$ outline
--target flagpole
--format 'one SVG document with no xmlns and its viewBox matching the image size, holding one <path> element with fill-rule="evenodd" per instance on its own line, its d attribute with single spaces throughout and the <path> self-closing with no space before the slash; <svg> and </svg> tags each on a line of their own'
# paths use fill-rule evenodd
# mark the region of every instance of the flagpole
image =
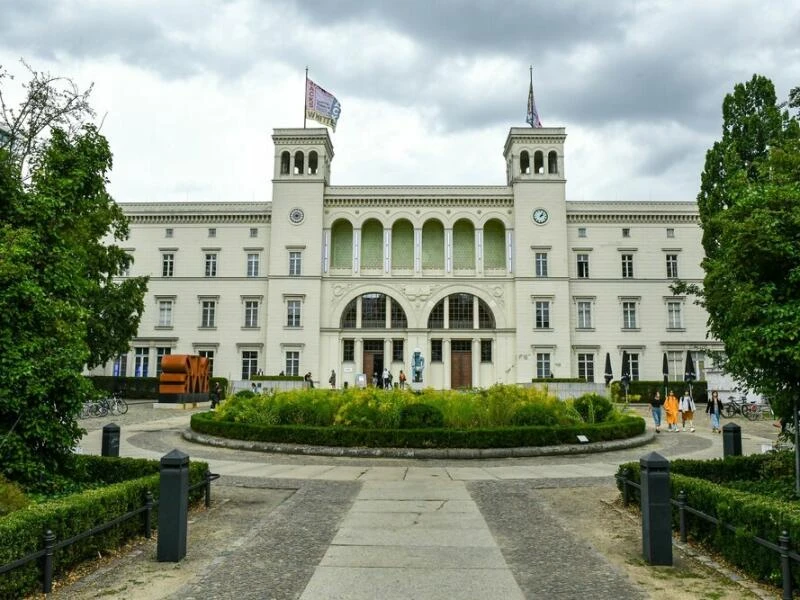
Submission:
<svg viewBox="0 0 800 600">
<path fill-rule="evenodd" d="M 533 102 L 533 98 L 532 77 L 532 66 L 531 64 L 529 68 L 530 76 L 530 87 L 529 87 L 531 98 L 531 102 L 532 104 Z M 534 126 L 534 119 L 531 119 L 531 123 L 530 124 L 532 129 Z M 531 106 L 532 109 L 533 103 Z"/>
<path fill-rule="evenodd" d="M 304 92 L 303 109 L 304 114 L 303 121 L 303 128 L 306 129 L 306 103 L 307 99 L 306 99 L 308 79 L 308 67 L 305 67 L 305 83 L 303 91 Z"/>
</svg>

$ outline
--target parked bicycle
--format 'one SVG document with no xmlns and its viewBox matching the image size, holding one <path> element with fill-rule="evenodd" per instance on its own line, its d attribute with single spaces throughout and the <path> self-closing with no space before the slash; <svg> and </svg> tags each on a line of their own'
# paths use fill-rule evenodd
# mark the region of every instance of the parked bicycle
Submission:
<svg viewBox="0 0 800 600">
<path fill-rule="evenodd" d="M 83 404 L 80 415 L 80 418 L 101 417 L 108 415 L 108 407 L 97 401 L 88 401 Z"/>
<path fill-rule="evenodd" d="M 751 421 L 763 419 L 766 414 L 772 415 L 771 406 L 767 403 L 758 403 L 755 401 L 748 401 L 745 395 L 741 395 L 738 400 L 733 396 L 729 397 L 722 407 L 722 415 L 727 418 L 731 418 L 737 414 L 740 414 Z"/>
<path fill-rule="evenodd" d="M 113 392 L 111 397 L 102 399 L 98 401 L 100 405 L 104 407 L 108 413 L 121 415 L 127 413 L 128 409 L 128 405 L 124 399 L 123 400 L 118 392 Z"/>
</svg>

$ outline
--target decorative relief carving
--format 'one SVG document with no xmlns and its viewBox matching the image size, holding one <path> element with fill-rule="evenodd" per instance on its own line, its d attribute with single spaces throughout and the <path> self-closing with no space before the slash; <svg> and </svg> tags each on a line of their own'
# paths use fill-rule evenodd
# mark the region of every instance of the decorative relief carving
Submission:
<svg viewBox="0 0 800 600">
<path fill-rule="evenodd" d="M 417 308 L 421 308 L 436 291 L 442 287 L 441 285 L 419 284 L 412 284 L 401 286 L 400 289 L 409 301 Z"/>
<path fill-rule="evenodd" d="M 495 300 L 500 306 L 504 306 L 504 290 L 503 286 L 497 285 L 489 286 L 489 290 L 492 296 Z"/>
<path fill-rule="evenodd" d="M 345 294 L 349 289 L 353 287 L 352 284 L 336 283 L 333 287 L 333 295 L 338 298 Z"/>
</svg>

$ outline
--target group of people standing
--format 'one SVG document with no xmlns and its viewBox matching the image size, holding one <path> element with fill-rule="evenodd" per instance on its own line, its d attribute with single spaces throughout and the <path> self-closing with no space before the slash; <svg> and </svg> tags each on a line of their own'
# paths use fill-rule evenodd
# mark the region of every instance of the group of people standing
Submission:
<svg viewBox="0 0 800 600">
<path fill-rule="evenodd" d="M 656 433 L 660 433 L 662 420 L 662 409 L 666 416 L 667 427 L 667 431 L 686 431 L 687 426 L 690 432 L 694 432 L 695 428 L 693 420 L 696 409 L 696 405 L 688 389 L 679 400 L 671 389 L 666 398 L 662 400 L 660 392 L 656 391 L 651 403 L 651 410 L 655 426 Z M 681 427 L 677 426 L 680 418 Z M 717 427 L 718 425 L 718 412 L 717 414 Z"/>
<path fill-rule="evenodd" d="M 393 385 L 394 377 L 388 368 L 384 368 L 380 376 L 375 371 L 373 374 L 372 381 L 373 387 L 380 387 L 384 389 L 392 389 Z M 407 379 L 403 370 L 400 371 L 398 376 L 399 388 L 404 390 Z"/>
</svg>

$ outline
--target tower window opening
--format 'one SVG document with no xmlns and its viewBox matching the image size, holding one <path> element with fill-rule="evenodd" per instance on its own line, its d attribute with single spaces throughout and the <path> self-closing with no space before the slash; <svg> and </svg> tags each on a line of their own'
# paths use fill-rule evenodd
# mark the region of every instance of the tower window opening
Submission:
<svg viewBox="0 0 800 600">
<path fill-rule="evenodd" d="M 539 174 L 544 174 L 544 156 L 542 151 L 538 150 L 534 154 L 534 173 Z"/>
<path fill-rule="evenodd" d="M 318 170 L 318 153 L 315 151 L 310 151 L 308 159 L 308 175 L 316 175 Z"/>
<path fill-rule="evenodd" d="M 548 154 L 548 174 L 558 174 L 558 159 L 556 151 L 550 151 Z"/>
<path fill-rule="evenodd" d="M 520 174 L 530 174 L 530 156 L 528 151 L 522 151 L 520 155 Z"/>
<path fill-rule="evenodd" d="M 290 172 L 290 154 L 288 151 L 284 151 L 281 153 L 280 174 L 283 175 L 288 175 Z"/>
<path fill-rule="evenodd" d="M 304 172 L 304 155 L 302 151 L 296 151 L 294 158 L 294 175 L 302 175 Z"/>
</svg>

